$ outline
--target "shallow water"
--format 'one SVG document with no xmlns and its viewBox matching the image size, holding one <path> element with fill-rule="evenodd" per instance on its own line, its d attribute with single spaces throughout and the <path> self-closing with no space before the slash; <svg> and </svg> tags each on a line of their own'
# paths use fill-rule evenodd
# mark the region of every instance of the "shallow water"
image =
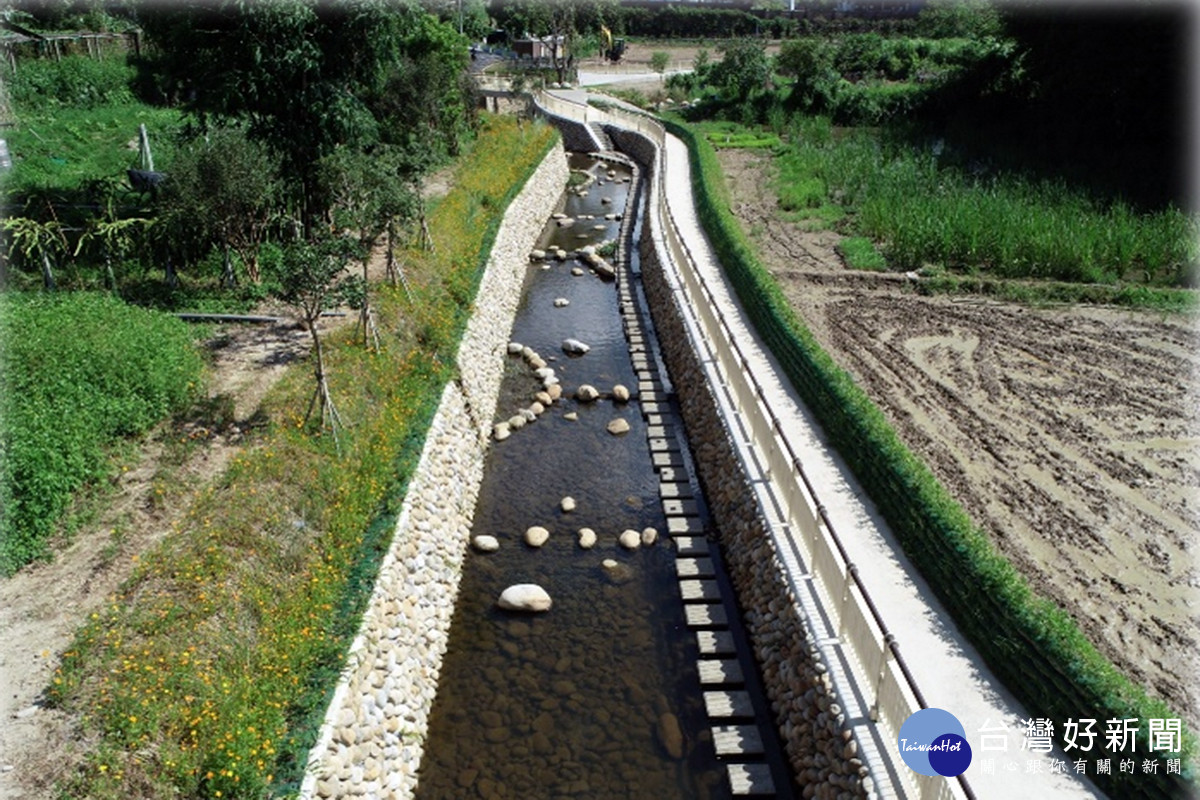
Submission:
<svg viewBox="0 0 1200 800">
<path fill-rule="evenodd" d="M 671 549 L 643 421 L 636 401 L 621 406 L 606 399 L 585 406 L 569 398 L 580 383 L 590 383 L 606 394 L 616 382 L 636 388 L 614 286 L 590 273 L 572 276 L 573 259 L 530 268 L 511 339 L 533 348 L 555 367 L 565 395 L 539 418 L 490 449 L 472 533 L 497 536 L 500 551 L 468 554 L 420 773 L 417 798 L 717 798 L 730 796 L 723 773 L 712 752 L 697 673 L 694 637 L 684 626 Z M 562 229 L 551 220 L 538 247 L 558 243 L 568 251 L 618 234 L 619 221 L 592 232 L 603 220 L 578 220 L 578 215 L 623 212 L 629 183 L 592 186 L 586 199 L 568 195 L 562 210 L 579 221 Z M 530 402 L 539 384 L 519 357 L 509 357 L 497 418 L 505 419 Z M 495 609 L 494 602 L 506 585 L 531 582 L 541 584 L 554 599 L 551 611 L 525 616 Z M 622 530 L 657 527 L 659 543 L 630 552 L 616 544 Z M 682 758 L 669 755 L 660 730 L 665 715 L 672 715 L 685 733 Z M 540 550 L 525 546 L 522 536 L 531 524 L 546 527 L 552 536 Z M 562 339 L 574 337 L 592 346 L 586 355 L 572 358 L 561 351 Z M 594 550 L 582 550 L 577 543 L 579 527 L 592 527 L 600 537 Z M 616 559 L 626 571 L 624 582 L 612 579 L 600 565 L 604 559 Z M 629 421 L 631 432 L 616 438 L 604 427 L 618 415 Z M 589 166 L 602 176 L 608 165 L 574 156 L 572 167 Z M 562 497 L 574 497 L 579 507 L 569 514 L 559 510 Z M 559 296 L 571 301 L 565 309 L 553 306 Z"/>
</svg>

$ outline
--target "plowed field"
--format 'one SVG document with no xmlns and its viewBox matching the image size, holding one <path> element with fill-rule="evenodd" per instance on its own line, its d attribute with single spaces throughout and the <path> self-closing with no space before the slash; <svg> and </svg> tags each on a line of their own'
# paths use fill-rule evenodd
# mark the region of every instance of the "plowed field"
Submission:
<svg viewBox="0 0 1200 800">
<path fill-rule="evenodd" d="M 1196 725 L 1200 723 L 1200 573 L 1195 554 L 1200 546 L 1200 430 L 1195 380 L 1200 351 L 1194 317 L 1096 307 L 1031 307 L 966 297 L 928 297 L 917 294 L 903 277 L 846 271 L 835 249 L 837 234 L 807 232 L 781 218 L 771 188 L 769 157 L 729 149 L 720 153 L 735 211 L 792 304 L 823 345 L 884 411 L 909 447 L 918 453 L 1037 591 L 1053 599 L 1073 615 L 1097 647 L 1130 676 Z"/>
</svg>

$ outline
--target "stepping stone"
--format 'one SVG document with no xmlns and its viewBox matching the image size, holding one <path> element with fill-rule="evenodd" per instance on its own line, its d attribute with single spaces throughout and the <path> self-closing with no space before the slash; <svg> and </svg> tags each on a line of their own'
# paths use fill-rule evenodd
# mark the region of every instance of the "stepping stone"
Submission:
<svg viewBox="0 0 1200 800">
<path fill-rule="evenodd" d="M 708 540 L 702 537 L 682 536 L 673 539 L 677 549 L 677 555 L 682 556 L 702 556 L 709 554 L 709 545 Z"/>
<path fill-rule="evenodd" d="M 692 486 L 689 482 L 669 482 L 665 481 L 660 483 L 659 488 L 660 497 L 664 499 L 685 499 L 694 497 Z"/>
<path fill-rule="evenodd" d="M 668 518 L 668 534 L 673 536 L 680 535 L 695 535 L 702 534 L 704 530 L 703 526 L 698 517 L 688 516 L 673 516 Z"/>
<path fill-rule="evenodd" d="M 655 468 L 668 467 L 682 468 L 684 466 L 681 455 L 678 451 L 651 452 L 652 464 Z"/>
<path fill-rule="evenodd" d="M 664 483 L 668 483 L 685 481 L 689 478 L 684 469 L 672 467 L 664 467 L 659 470 L 660 481 Z"/>
<path fill-rule="evenodd" d="M 656 381 L 640 381 L 638 385 L 639 390 L 643 392 L 664 392 L 665 390 L 663 385 Z"/>
<path fill-rule="evenodd" d="M 713 600 L 721 599 L 718 583 L 714 580 L 686 579 L 680 581 L 681 596 L 684 601 Z"/>
<path fill-rule="evenodd" d="M 743 683 L 744 677 L 739 662 L 735 659 L 703 659 L 698 662 L 700 680 L 702 684 L 724 684 Z"/>
<path fill-rule="evenodd" d="M 749 764 L 729 764 L 727 768 L 733 796 L 759 796 L 775 794 L 775 789 L 769 766 L 762 763 L 753 763 Z"/>
<path fill-rule="evenodd" d="M 732 632 L 725 630 L 715 631 L 698 631 L 696 635 L 699 652 L 703 655 L 727 655 L 735 653 L 735 646 Z"/>
<path fill-rule="evenodd" d="M 712 718 L 752 718 L 754 714 L 753 706 L 748 692 L 743 690 L 720 690 L 716 691 L 705 691 L 703 694 L 707 715 Z"/>
<path fill-rule="evenodd" d="M 659 424 L 657 425 L 652 425 L 647 428 L 647 437 L 650 439 L 663 438 L 667 436 L 668 432 L 666 426 Z"/>
<path fill-rule="evenodd" d="M 640 399 L 642 402 L 642 410 L 644 415 L 656 415 L 669 414 L 671 410 L 668 404 L 665 403 L 665 398 L 651 398 L 641 395 Z"/>
<path fill-rule="evenodd" d="M 685 517 L 697 515 L 699 512 L 698 503 L 693 499 L 668 499 L 663 501 L 663 512 L 669 516 L 680 516 Z"/>
<path fill-rule="evenodd" d="M 702 557 L 700 558 L 678 558 L 676 561 L 676 568 L 677 576 L 683 578 L 710 578 L 716 576 L 711 559 Z"/>
<path fill-rule="evenodd" d="M 723 605 L 718 603 L 693 603 L 684 605 L 686 625 L 691 628 L 724 627 L 728 625 L 728 618 Z"/>
<path fill-rule="evenodd" d="M 680 447 L 674 438 L 660 438 L 649 438 L 649 447 L 652 452 L 680 452 Z"/>
<path fill-rule="evenodd" d="M 761 755 L 764 751 L 761 733 L 757 725 L 744 725 L 742 726 L 716 726 L 712 728 L 714 745 L 718 756 Z"/>
</svg>

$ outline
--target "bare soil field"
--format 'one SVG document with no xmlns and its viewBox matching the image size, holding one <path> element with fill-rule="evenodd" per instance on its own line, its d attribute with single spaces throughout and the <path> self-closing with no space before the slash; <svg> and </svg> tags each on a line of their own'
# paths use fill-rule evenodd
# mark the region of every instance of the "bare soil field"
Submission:
<svg viewBox="0 0 1200 800">
<path fill-rule="evenodd" d="M 924 297 L 903 276 L 847 271 L 836 250 L 837 233 L 807 231 L 781 217 L 772 188 L 769 156 L 728 149 L 720 154 L 736 213 L 795 309 L 827 350 L 883 410 L 908 446 L 919 454 L 1035 589 L 1071 613 L 1094 644 L 1129 676 L 1195 725 L 1200 724 L 1200 568 L 1195 557 L 1200 541 L 1200 428 L 1195 380 L 1200 351 L 1194 317 L 1100 307 L 1030 307 L 970 297 Z"/>
</svg>

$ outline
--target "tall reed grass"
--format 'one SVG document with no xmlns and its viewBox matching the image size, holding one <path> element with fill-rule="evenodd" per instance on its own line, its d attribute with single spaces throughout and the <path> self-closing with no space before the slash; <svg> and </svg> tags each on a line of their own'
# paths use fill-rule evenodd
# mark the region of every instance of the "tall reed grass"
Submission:
<svg viewBox="0 0 1200 800">
<path fill-rule="evenodd" d="M 1192 286 L 1196 284 L 1197 236 L 1200 229 L 1195 218 L 1176 208 L 1142 214 L 1121 201 L 1101 202 L 1059 181 L 1039 180 L 1009 173 L 972 173 L 940 163 L 937 156 L 905 144 L 885 143 L 875 131 L 835 131 L 826 119 L 791 119 L 789 148 L 778 156 L 780 203 L 784 209 L 814 208 L 831 198 L 853 214 L 853 231 L 875 239 L 894 268 L 907 270 L 933 264 L 959 271 L 984 273 L 1003 278 L 1032 278 L 1091 283 L 1133 282 L 1161 286 Z"/>
</svg>

